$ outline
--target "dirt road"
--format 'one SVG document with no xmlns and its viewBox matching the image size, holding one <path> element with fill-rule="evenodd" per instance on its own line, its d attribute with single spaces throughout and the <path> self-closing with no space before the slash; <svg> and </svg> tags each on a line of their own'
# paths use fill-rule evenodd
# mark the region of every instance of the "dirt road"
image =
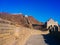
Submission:
<svg viewBox="0 0 60 45">
<path fill-rule="evenodd" d="M 42 35 L 32 35 L 27 41 L 25 45 L 47 45 L 44 41 L 44 39 Z"/>
</svg>

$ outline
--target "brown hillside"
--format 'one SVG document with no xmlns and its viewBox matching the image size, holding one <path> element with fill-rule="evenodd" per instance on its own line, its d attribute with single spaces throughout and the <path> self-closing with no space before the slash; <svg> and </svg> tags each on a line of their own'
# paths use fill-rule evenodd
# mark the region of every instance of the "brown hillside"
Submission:
<svg viewBox="0 0 60 45">
<path fill-rule="evenodd" d="M 29 15 L 29 20 L 30 20 L 32 24 L 36 24 L 43 25 L 43 23 L 36 20 L 34 17 L 30 16 Z"/>
<path fill-rule="evenodd" d="M 26 26 L 30 25 L 27 23 L 27 19 L 29 23 L 34 24 L 43 25 L 43 23 L 39 22 L 32 17 L 33 16 L 28 16 L 26 20 L 26 17 L 22 14 L 17 14 L 15 15 L 7 13 L 0 13 L 0 18 L 2 18 L 13 22 L 26 27 Z"/>
</svg>

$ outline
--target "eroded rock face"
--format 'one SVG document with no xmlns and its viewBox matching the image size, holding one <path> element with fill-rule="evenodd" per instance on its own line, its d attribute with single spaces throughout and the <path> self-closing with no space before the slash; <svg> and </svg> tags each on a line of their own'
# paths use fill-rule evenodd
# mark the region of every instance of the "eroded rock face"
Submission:
<svg viewBox="0 0 60 45">
<path fill-rule="evenodd" d="M 39 22 L 31 16 L 28 16 L 26 20 L 26 17 L 22 14 L 16 14 L 12 15 L 14 14 L 4 13 L 0 13 L 0 18 L 2 18 L 13 22 L 26 27 L 29 27 L 30 23 L 32 27 L 32 23 L 33 24 L 43 25 L 43 23 Z M 35 27 L 36 27 L 36 26 L 35 25 Z M 37 25 L 37 27 L 38 27 L 38 26 Z"/>
</svg>

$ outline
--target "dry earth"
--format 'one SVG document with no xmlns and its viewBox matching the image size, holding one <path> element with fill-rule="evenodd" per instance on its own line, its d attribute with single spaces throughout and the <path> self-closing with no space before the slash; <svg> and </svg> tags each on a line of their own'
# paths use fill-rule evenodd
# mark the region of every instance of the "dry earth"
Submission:
<svg viewBox="0 0 60 45">
<path fill-rule="evenodd" d="M 23 27 L 19 26 L 21 27 L 16 27 L 16 29 L 11 31 L 10 29 L 9 31 L 7 30 L 5 31 L 7 31 L 10 33 L 6 33 L 0 34 L 0 45 L 25 45 L 25 44 L 29 37 L 33 35 L 44 34 L 48 34 L 49 32 L 48 31 L 44 32 L 37 30 L 27 28 Z M 12 33 L 11 34 L 11 32 L 12 32 Z"/>
</svg>

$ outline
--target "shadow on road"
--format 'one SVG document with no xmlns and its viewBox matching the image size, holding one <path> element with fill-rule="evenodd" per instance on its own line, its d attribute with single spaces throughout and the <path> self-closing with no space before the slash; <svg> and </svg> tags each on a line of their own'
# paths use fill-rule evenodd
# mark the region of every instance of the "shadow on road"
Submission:
<svg viewBox="0 0 60 45">
<path fill-rule="evenodd" d="M 49 45 L 60 45 L 60 40 L 57 38 L 52 34 L 46 34 L 48 35 L 43 35 L 43 36 L 45 43 L 47 43 Z"/>
</svg>

